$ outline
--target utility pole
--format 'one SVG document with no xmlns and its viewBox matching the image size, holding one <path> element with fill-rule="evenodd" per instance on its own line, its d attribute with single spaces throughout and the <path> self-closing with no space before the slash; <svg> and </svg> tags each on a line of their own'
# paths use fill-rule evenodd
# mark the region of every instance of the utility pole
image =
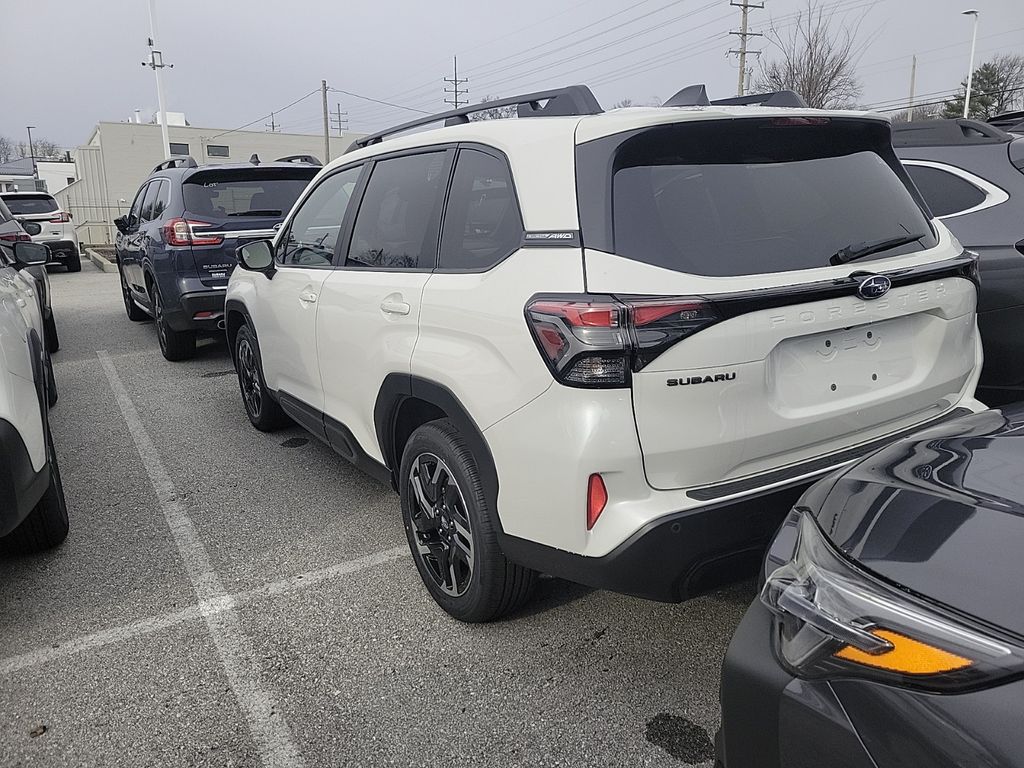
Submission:
<svg viewBox="0 0 1024 768">
<path fill-rule="evenodd" d="M 324 166 L 330 162 L 330 145 L 329 122 L 328 95 L 328 88 L 326 80 L 322 80 L 321 87 L 322 100 L 323 120 L 324 154 Z"/>
<path fill-rule="evenodd" d="M 268 124 L 265 123 L 265 127 L 268 127 L 270 130 L 270 132 L 276 132 L 277 129 L 275 121 L 275 115 L 272 111 L 270 114 L 270 123 Z"/>
<path fill-rule="evenodd" d="M 157 30 L 155 8 L 155 0 L 149 0 L 149 13 L 151 33 L 148 43 L 150 50 L 149 61 L 141 64 L 151 68 L 155 74 L 163 148 L 165 160 L 171 157 L 167 120 L 166 107 L 162 79 L 162 69 L 166 67 L 173 68 L 174 64 L 164 64 L 162 52 L 157 46 Z"/>
<path fill-rule="evenodd" d="M 915 53 L 912 58 L 912 66 L 910 84 L 910 93 L 907 114 L 907 121 L 909 122 L 913 120 L 916 78 L 916 70 L 917 62 Z"/>
<path fill-rule="evenodd" d="M 979 16 L 979 11 L 973 9 L 962 11 L 962 15 L 968 15 L 974 17 L 973 29 L 968 74 L 966 85 L 965 100 L 963 117 L 968 119 L 970 101 L 972 88 L 975 52 L 977 36 Z"/>
<path fill-rule="evenodd" d="M 750 9 L 764 9 L 764 3 L 759 4 L 748 2 L 748 0 L 730 0 L 730 5 L 741 8 L 741 31 L 731 31 L 730 34 L 738 36 L 740 40 L 739 50 L 733 49 L 728 52 L 732 54 L 739 54 L 739 69 L 737 89 L 737 96 L 743 96 L 745 91 L 746 65 L 747 53 L 757 55 L 761 51 L 748 51 L 747 45 L 749 37 L 760 37 L 764 34 L 748 31 L 748 14 Z"/>
<path fill-rule="evenodd" d="M 30 158 L 32 167 L 33 179 L 38 181 L 38 175 L 36 162 L 34 152 L 34 147 L 31 130 L 36 126 L 26 126 L 28 135 Z"/>
<path fill-rule="evenodd" d="M 339 137 L 344 136 L 344 130 L 348 128 L 347 111 L 342 111 L 340 102 L 336 104 L 336 114 L 331 116 L 331 120 L 336 123 L 335 127 L 337 128 Z"/>
<path fill-rule="evenodd" d="M 468 94 L 468 89 L 460 89 L 460 86 L 468 82 L 466 78 L 461 79 L 458 77 L 457 62 L 457 57 L 453 57 L 453 62 L 454 66 L 453 73 L 453 78 L 444 78 L 444 82 L 451 84 L 452 88 L 444 87 L 444 93 L 453 95 L 451 99 L 445 98 L 445 103 L 451 104 L 456 109 L 460 108 L 460 104 L 468 104 L 468 99 L 460 101 L 460 95 Z"/>
</svg>

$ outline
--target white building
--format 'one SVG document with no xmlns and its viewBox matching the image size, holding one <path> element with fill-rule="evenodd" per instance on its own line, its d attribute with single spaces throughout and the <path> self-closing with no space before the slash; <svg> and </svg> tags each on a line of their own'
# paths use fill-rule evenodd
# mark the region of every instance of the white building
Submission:
<svg viewBox="0 0 1024 768">
<path fill-rule="evenodd" d="M 77 175 L 75 164 L 71 161 L 36 160 L 36 171 L 40 184 L 36 184 L 31 159 L 22 158 L 0 164 L 0 192 L 19 191 L 45 191 L 51 194 L 58 192 L 76 181 Z"/>
<path fill-rule="evenodd" d="M 132 122 L 100 122 L 95 128 L 88 142 L 72 152 L 77 171 L 77 180 L 55 195 L 63 208 L 71 213 L 81 242 L 95 245 L 112 243 L 115 236 L 113 220 L 128 210 L 138 189 L 157 164 L 164 160 L 160 125 Z M 254 153 L 265 163 L 287 155 L 306 154 L 323 160 L 324 141 L 322 135 L 295 134 L 196 127 L 184 125 L 168 125 L 170 149 L 172 155 L 190 155 L 200 164 L 247 162 Z M 340 156 L 362 133 L 330 137 L 331 159 Z"/>
</svg>

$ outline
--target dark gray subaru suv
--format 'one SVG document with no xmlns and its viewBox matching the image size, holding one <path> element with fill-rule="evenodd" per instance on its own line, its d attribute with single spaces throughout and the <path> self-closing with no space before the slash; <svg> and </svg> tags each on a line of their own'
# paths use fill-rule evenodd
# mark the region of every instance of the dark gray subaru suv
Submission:
<svg viewBox="0 0 1024 768">
<path fill-rule="evenodd" d="M 314 157 L 300 154 L 264 164 L 255 156 L 247 163 L 198 166 L 192 157 L 176 157 L 157 165 L 138 191 L 129 213 L 117 219 L 116 253 L 125 308 L 130 321 L 155 320 L 161 351 L 166 359 L 174 361 L 190 358 L 195 352 L 197 333 L 216 332 L 222 326 L 226 285 L 236 262 L 236 248 L 250 241 L 269 238 L 321 165 Z"/>
</svg>

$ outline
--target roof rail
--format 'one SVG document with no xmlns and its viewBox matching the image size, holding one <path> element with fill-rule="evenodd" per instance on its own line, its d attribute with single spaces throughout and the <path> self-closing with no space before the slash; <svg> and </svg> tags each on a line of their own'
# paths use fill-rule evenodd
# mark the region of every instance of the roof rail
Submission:
<svg viewBox="0 0 1024 768">
<path fill-rule="evenodd" d="M 386 137 L 419 127 L 441 122 L 447 126 L 468 123 L 470 115 L 501 107 L 518 106 L 518 117 L 591 115 L 604 112 L 589 88 L 580 84 L 563 88 L 532 93 L 480 103 L 419 118 L 358 139 L 347 151 L 379 143 Z"/>
<path fill-rule="evenodd" d="M 1013 137 L 1005 131 L 993 125 L 972 119 L 954 118 L 913 121 L 892 124 L 892 141 L 894 146 L 902 147 L 921 146 L 972 145 L 1010 142 Z"/>
<path fill-rule="evenodd" d="M 994 116 L 985 122 L 1008 131 L 1015 131 L 1017 132 L 1024 131 L 1024 110 L 1020 111 L 1008 112 Z"/>
<path fill-rule="evenodd" d="M 190 156 L 173 156 L 155 166 L 152 172 L 153 173 L 168 169 L 181 167 L 190 168 L 196 168 L 198 166 L 194 158 Z"/>
<path fill-rule="evenodd" d="M 307 154 L 296 154 L 279 158 L 274 162 L 289 163 L 302 164 L 314 166 L 322 166 L 322 163 L 314 156 Z"/>
<path fill-rule="evenodd" d="M 679 91 L 662 105 L 666 107 L 701 106 L 751 106 L 756 105 L 772 107 L 787 107 L 804 108 L 808 106 L 799 94 L 791 90 L 787 90 L 714 100 L 710 100 L 704 84 L 694 84 L 686 87 Z"/>
</svg>

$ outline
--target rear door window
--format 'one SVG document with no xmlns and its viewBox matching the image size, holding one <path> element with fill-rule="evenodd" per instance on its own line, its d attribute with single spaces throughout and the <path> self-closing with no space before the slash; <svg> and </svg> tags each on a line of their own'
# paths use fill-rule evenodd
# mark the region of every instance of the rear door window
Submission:
<svg viewBox="0 0 1024 768">
<path fill-rule="evenodd" d="M 362 172 L 362 166 L 357 166 L 334 174 L 323 179 L 301 204 L 293 217 L 279 251 L 278 260 L 283 265 L 324 267 L 332 264 L 339 235 L 350 200 Z"/>
<path fill-rule="evenodd" d="M 157 206 L 157 202 L 161 185 L 160 181 L 153 181 L 148 187 L 141 210 L 140 221 L 145 222 L 152 221 L 155 217 L 154 212 Z"/>
<path fill-rule="evenodd" d="M 476 270 L 487 269 L 505 258 L 520 246 L 523 231 L 522 222 L 507 162 L 494 155 L 473 149 L 461 149 L 458 155 L 445 214 L 438 267 L 445 270 Z"/>
<path fill-rule="evenodd" d="M 752 275 L 828 266 L 831 255 L 852 245 L 917 234 L 920 241 L 866 258 L 881 258 L 933 246 L 936 241 L 928 220 L 908 186 L 909 180 L 892 152 L 887 127 L 862 121 L 798 123 L 785 119 L 744 119 L 663 126 L 636 132 L 609 147 L 606 139 L 580 146 L 577 164 L 588 163 L 592 171 L 577 178 L 585 244 L 632 259 L 681 272 L 712 276 Z M 611 167 L 610 206 L 601 202 L 598 186 L 607 187 L 595 175 Z M 600 217 L 610 207 L 610 227 Z"/>
<path fill-rule="evenodd" d="M 397 269 L 433 269 L 436 260 L 438 221 L 447 179 L 447 152 L 440 151 L 389 158 L 375 163 L 361 201 L 347 255 L 346 266 L 355 267 Z"/>
<path fill-rule="evenodd" d="M 50 213 L 59 210 L 59 206 L 54 198 L 48 195 L 18 195 L 3 198 L 14 216 Z"/>
<path fill-rule="evenodd" d="M 235 169 L 203 171 L 190 175 L 182 186 L 185 208 L 190 214 L 218 218 L 241 217 L 282 217 L 286 215 L 316 173 L 316 168 L 297 169 L 269 169 L 262 171 Z"/>
<path fill-rule="evenodd" d="M 985 192 L 966 180 L 952 173 L 933 167 L 907 164 L 908 172 L 935 216 L 944 216 L 968 210 L 982 204 L 986 198 Z"/>
</svg>

